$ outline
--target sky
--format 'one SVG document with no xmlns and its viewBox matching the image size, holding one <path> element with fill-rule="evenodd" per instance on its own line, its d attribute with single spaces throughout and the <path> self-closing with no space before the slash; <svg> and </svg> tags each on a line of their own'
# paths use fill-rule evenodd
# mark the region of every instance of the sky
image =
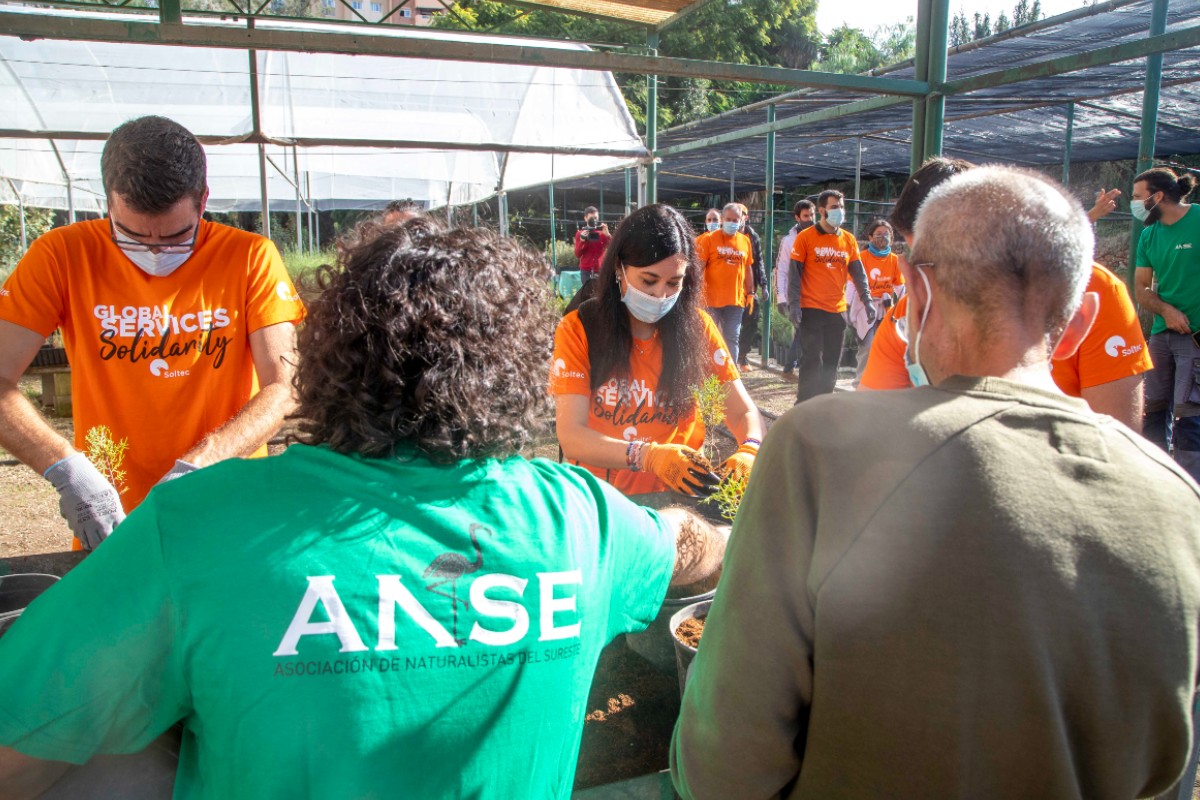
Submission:
<svg viewBox="0 0 1200 800">
<path fill-rule="evenodd" d="M 817 13 L 817 22 L 820 32 L 827 34 L 843 24 L 861 29 L 868 33 L 878 26 L 900 22 L 916 15 L 917 0 L 820 0 Z M 952 17 L 961 10 L 972 21 L 975 12 L 990 13 L 993 21 L 1002 10 L 1011 18 L 1017 0 L 950 0 L 950 13 Z M 1049 17 L 1090 4 L 1087 0 L 1042 0 L 1041 5 L 1044 16 Z"/>
</svg>

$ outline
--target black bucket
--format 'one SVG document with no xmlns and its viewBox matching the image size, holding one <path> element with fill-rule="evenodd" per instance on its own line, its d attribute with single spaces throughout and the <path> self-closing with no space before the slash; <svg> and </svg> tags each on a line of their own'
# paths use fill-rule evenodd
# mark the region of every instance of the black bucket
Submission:
<svg viewBox="0 0 1200 800">
<path fill-rule="evenodd" d="M 13 574 L 0 577 L 0 637 L 34 599 L 60 579 L 56 576 L 43 574 Z"/>
<path fill-rule="evenodd" d="M 692 663 L 698 650 L 682 642 L 676 635 L 676 631 L 681 624 L 689 619 L 707 616 L 712 604 L 712 599 L 695 603 L 677 611 L 671 618 L 669 624 L 669 632 L 674 646 L 680 693 L 682 698 Z"/>
</svg>

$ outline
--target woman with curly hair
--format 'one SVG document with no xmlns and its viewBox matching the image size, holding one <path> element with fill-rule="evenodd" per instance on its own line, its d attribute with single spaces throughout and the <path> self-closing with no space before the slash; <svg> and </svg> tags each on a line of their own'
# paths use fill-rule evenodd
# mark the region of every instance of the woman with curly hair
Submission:
<svg viewBox="0 0 1200 800">
<path fill-rule="evenodd" d="M 601 265 L 599 294 L 562 319 L 555 336 L 555 359 L 549 387 L 556 398 L 556 430 L 564 455 L 630 495 L 669 490 L 692 495 L 710 492 L 717 482 L 712 466 L 697 451 L 706 435 L 693 392 L 711 375 L 724 385 L 725 421 L 740 445 L 719 471 L 746 478 L 752 467 L 763 432 L 762 419 L 744 387 L 716 324 L 701 308 L 701 273 L 690 226 L 678 211 L 666 205 L 652 205 L 636 210 L 618 226 Z"/>
<path fill-rule="evenodd" d="M 83 762 L 96 753 L 137 751 L 179 720 L 185 725 L 175 790 L 181 796 L 224 798 L 309 797 L 515 798 L 570 797 L 588 692 L 601 649 L 618 634 L 642 629 L 655 618 L 670 582 L 690 583 L 710 577 L 723 557 L 722 535 L 683 510 L 644 510 L 581 468 L 517 456 L 543 426 L 549 406 L 543 382 L 551 343 L 550 271 L 543 258 L 487 230 L 442 230 L 426 217 L 370 230 L 343 247 L 337 268 L 326 268 L 299 341 L 299 443 L 273 459 L 225 461 L 159 486 L 83 564 L 31 606 L 0 642 L 0 746 L 0 762 L 0 786 L 36 787 L 37 756 Z M 75 614 L 90 598 L 105 598 L 105 614 Z"/>
</svg>

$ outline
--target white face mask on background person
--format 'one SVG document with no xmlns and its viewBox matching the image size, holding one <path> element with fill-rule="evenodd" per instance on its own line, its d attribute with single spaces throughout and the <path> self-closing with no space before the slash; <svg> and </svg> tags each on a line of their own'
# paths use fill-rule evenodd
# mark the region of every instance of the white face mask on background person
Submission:
<svg viewBox="0 0 1200 800">
<path fill-rule="evenodd" d="M 668 314 L 675 305 L 681 295 L 682 285 L 673 294 L 660 298 L 644 293 L 633 286 L 624 267 L 621 271 L 625 278 L 626 289 L 621 299 L 626 306 L 632 316 L 642 322 L 649 324 L 656 323 Z"/>
<path fill-rule="evenodd" d="M 843 223 L 845 219 L 845 213 L 843 208 L 830 208 L 826 210 L 826 220 L 827 224 L 835 228 L 840 227 Z"/>
<path fill-rule="evenodd" d="M 165 277 L 171 274 L 190 258 L 192 252 L 182 253 L 155 253 L 147 251 L 130 251 L 122 249 L 123 254 L 128 258 L 141 270 L 152 277 Z"/>
<path fill-rule="evenodd" d="M 721 224 L 719 221 L 713 221 L 709 222 L 706 222 L 706 230 L 709 232 L 713 232 L 721 228 Z"/>
<path fill-rule="evenodd" d="M 726 235 L 732 236 L 737 233 L 740 227 L 740 223 L 735 221 L 724 221 L 722 224 L 722 229 Z"/>
</svg>

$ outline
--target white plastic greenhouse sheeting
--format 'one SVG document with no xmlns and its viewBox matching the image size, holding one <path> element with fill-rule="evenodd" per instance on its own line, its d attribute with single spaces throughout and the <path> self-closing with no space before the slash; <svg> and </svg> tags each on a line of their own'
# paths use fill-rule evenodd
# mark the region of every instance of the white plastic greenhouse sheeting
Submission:
<svg viewBox="0 0 1200 800">
<path fill-rule="evenodd" d="M 497 192 L 627 166 L 646 154 L 612 74 L 590 71 L 367 56 L 261 52 L 257 53 L 262 132 L 273 139 L 304 138 L 501 144 L 629 150 L 629 157 L 511 153 L 502 172 L 503 155 L 491 152 L 343 147 L 297 148 L 296 165 L 291 147 L 267 144 L 270 206 L 274 210 L 295 210 L 295 190 L 290 182 L 298 166 L 301 186 L 317 208 L 373 208 L 397 198 L 415 198 L 433 207 L 479 201 Z M 242 50 L 0 38 L 0 106 L 6 109 L 3 129 L 107 133 L 126 120 L 150 113 L 171 117 L 198 135 L 236 139 L 252 133 L 248 54 Z M 16 202 L 15 191 L 27 205 L 66 209 L 69 203 L 64 171 L 70 176 L 75 209 L 96 212 L 104 203 L 99 171 L 100 141 L 54 141 L 31 139 L 0 139 L 0 202 Z M 257 145 L 246 144 L 207 145 L 212 211 L 260 209 Z M 373 33 L 400 36 L 454 36 L 378 26 Z M 315 28 L 304 23 L 260 21 L 259 27 Z M 38 9 L 36 13 L 116 17 L 91 13 Z M 584 49 L 580 44 L 545 42 L 547 46 Z"/>
</svg>

